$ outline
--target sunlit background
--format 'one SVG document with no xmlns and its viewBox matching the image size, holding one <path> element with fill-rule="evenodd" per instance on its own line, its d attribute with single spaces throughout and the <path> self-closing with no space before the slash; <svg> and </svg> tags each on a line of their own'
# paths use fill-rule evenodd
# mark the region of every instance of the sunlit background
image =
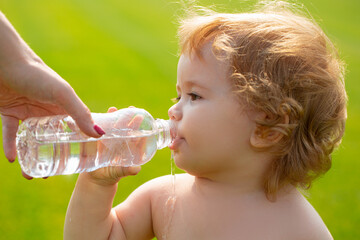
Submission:
<svg viewBox="0 0 360 240">
<path fill-rule="evenodd" d="M 93 112 L 105 112 L 110 105 L 122 108 L 130 105 L 146 109 L 155 117 L 167 119 L 167 110 L 172 104 L 170 99 L 176 96 L 175 85 L 178 54 L 176 33 L 178 17 L 182 14 L 181 6 L 176 1 L 156 0 L 51 0 L 0 0 L 0 9 L 12 23 L 23 38 L 40 57 L 52 68 L 71 84 L 79 96 Z M 301 0 L 340 50 L 340 54 L 347 64 L 346 87 L 349 95 L 348 120 L 343 143 L 333 156 L 333 167 L 325 176 L 315 182 L 308 195 L 309 200 L 317 210 L 336 239 L 360 239 L 360 179 L 360 163 L 357 159 L 360 153 L 360 126 L 360 84 L 355 82 L 360 79 L 360 18 L 358 12 L 360 0 L 313 0 Z M 0 157 L 0 239 L 63 239 L 63 226 L 67 205 L 76 181 L 77 176 L 60 176 L 44 179 L 25 180 L 22 176 L 18 162 L 11 164 L 6 161 L 1 147 Z M 170 151 L 165 149 L 158 152 L 150 163 L 144 165 L 138 176 L 126 178 L 120 182 L 114 204 L 121 202 L 132 191 L 141 184 L 152 178 L 170 173 Z M 216 0 L 218 1 L 198 1 L 199 4 L 207 6 L 214 4 L 221 10 L 234 12 L 246 10 L 253 5 L 255 1 Z"/>
</svg>

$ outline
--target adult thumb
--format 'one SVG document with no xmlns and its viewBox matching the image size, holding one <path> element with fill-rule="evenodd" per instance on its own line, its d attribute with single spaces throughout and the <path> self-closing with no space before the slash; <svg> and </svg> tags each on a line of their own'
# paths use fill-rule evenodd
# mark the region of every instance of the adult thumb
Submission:
<svg viewBox="0 0 360 240">
<path fill-rule="evenodd" d="M 55 99 L 56 103 L 59 105 L 73 118 L 80 129 L 83 132 L 88 136 L 97 138 L 102 136 L 105 133 L 103 129 L 94 123 L 91 114 L 90 110 L 88 108 L 81 100 L 76 94 L 74 90 L 68 85 L 62 93 L 56 96 Z"/>
</svg>

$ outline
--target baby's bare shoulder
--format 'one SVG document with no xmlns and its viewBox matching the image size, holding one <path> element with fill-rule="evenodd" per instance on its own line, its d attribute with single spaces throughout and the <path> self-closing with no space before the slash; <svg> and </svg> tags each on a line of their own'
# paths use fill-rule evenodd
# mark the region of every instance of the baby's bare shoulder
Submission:
<svg viewBox="0 0 360 240">
<path fill-rule="evenodd" d="M 188 183 L 193 182 L 194 177 L 188 174 L 178 174 L 174 175 L 166 175 L 155 178 L 145 183 L 142 187 L 146 188 L 150 188 L 153 191 L 166 191 L 175 187 L 183 186 L 187 184 Z M 177 183 L 181 182 L 181 184 Z"/>
<path fill-rule="evenodd" d="M 314 239 L 325 240 L 329 240 L 333 239 L 329 231 L 320 216 L 310 203 L 298 192 L 293 193 L 288 196 L 284 198 L 279 200 L 279 204 L 278 207 L 281 213 L 281 220 L 288 230 L 289 239 L 305 239 L 310 240 Z"/>
<path fill-rule="evenodd" d="M 189 185 L 193 182 L 193 177 L 187 174 L 178 174 L 176 175 L 167 175 L 155 178 L 147 182 L 140 187 L 142 190 L 148 192 L 148 193 L 153 201 L 154 200 L 158 201 L 164 198 L 165 200 L 169 197 L 174 195 L 176 193 L 177 195 L 179 191 Z"/>
</svg>

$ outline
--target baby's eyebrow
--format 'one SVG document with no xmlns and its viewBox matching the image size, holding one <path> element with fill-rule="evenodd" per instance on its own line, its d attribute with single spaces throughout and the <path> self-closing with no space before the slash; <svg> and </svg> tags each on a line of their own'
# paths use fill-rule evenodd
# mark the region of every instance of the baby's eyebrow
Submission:
<svg viewBox="0 0 360 240">
<path fill-rule="evenodd" d="M 207 90 L 208 88 L 202 84 L 195 80 L 185 80 L 184 82 L 184 86 L 188 88 L 195 87 L 196 87 Z M 182 89 L 179 87 L 181 86 L 177 84 L 177 88 L 178 90 Z"/>
</svg>

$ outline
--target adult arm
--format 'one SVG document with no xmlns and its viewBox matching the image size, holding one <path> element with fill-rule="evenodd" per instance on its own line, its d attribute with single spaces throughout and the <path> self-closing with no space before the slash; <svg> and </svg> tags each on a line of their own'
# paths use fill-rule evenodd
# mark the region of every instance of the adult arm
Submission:
<svg viewBox="0 0 360 240">
<path fill-rule="evenodd" d="M 77 95 L 71 86 L 36 55 L 19 35 L 3 13 L 0 12 L 0 109 L 2 124 L 4 153 L 10 162 L 14 161 L 16 156 L 16 148 L 15 141 L 19 120 L 23 120 L 30 117 L 59 114 L 68 114 L 73 117 L 81 130 L 86 134 L 92 137 L 100 137 L 103 133 L 102 129 L 95 125 L 91 117 L 90 111 Z"/>
</svg>

